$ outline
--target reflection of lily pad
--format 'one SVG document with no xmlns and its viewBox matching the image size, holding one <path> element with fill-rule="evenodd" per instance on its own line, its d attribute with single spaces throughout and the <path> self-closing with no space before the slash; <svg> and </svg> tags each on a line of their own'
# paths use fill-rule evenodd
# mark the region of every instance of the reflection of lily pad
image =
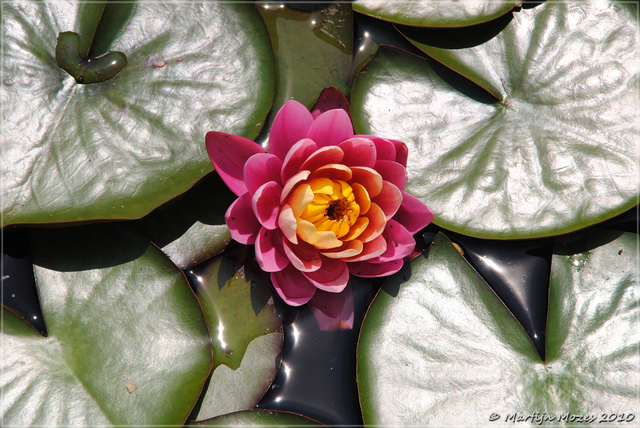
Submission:
<svg viewBox="0 0 640 428">
<path fill-rule="evenodd" d="M 211 367 L 211 343 L 201 309 L 183 274 L 154 246 L 138 235 L 122 227 L 101 225 L 76 228 L 36 230 L 31 233 L 34 267 L 43 313 L 46 319 L 48 337 L 44 338 L 9 311 L 3 311 L 2 408 L 3 422 L 8 425 L 134 425 L 183 424 L 198 397 Z"/>
<path fill-rule="evenodd" d="M 233 412 L 254 409 L 273 381 L 279 368 L 283 342 L 283 332 L 276 332 L 256 337 L 248 344 L 241 363 L 237 369 L 233 370 L 224 364 L 218 365 L 214 370 L 201 398 L 201 404 L 196 415 L 191 415 L 197 420 L 202 420 Z"/>
<path fill-rule="evenodd" d="M 382 47 L 357 79 L 351 99 L 352 115 L 357 131 L 401 140 L 409 144 L 408 181 L 407 191 L 425 201 L 435 214 L 434 223 L 460 233 L 487 238 L 526 238 L 553 235 L 579 229 L 622 213 L 636 204 L 637 186 L 637 27 L 635 16 L 618 4 L 605 6 L 549 4 L 518 12 L 500 34 L 486 43 L 469 49 L 449 50 L 421 47 L 428 53 L 485 88 L 502 101 L 494 104 L 481 103 L 455 90 L 433 71 L 428 62 L 402 52 Z"/>
<path fill-rule="evenodd" d="M 201 274 L 191 273 L 197 284 L 197 294 L 202 304 L 204 312 L 210 327 L 214 350 L 214 371 L 206 387 L 196 418 L 200 420 L 235 411 L 249 409 L 255 407 L 273 380 L 279 367 L 283 341 L 282 319 L 275 309 L 273 294 L 268 286 L 261 281 L 243 266 L 223 256 L 218 256 L 208 261 Z"/>
<path fill-rule="evenodd" d="M 516 5 L 517 1 L 495 2 L 462 2 L 444 3 L 440 1 L 424 0 L 409 2 L 379 2 L 367 0 L 353 3 L 353 10 L 378 18 L 396 23 L 415 26 L 436 27 L 461 27 L 489 21 L 507 13 Z"/>
<path fill-rule="evenodd" d="M 45 4 L 41 3 L 8 4 L 3 7 L 3 52 L 4 224 L 58 222 L 110 218 L 138 218 L 187 189 L 213 169 L 204 146 L 204 135 L 211 129 L 254 138 L 259 132 L 273 100 L 274 68 L 268 34 L 257 11 L 249 4 L 223 4 L 211 2 L 194 4 L 137 4 L 122 32 L 110 48 L 126 53 L 128 65 L 110 81 L 88 85 L 79 85 L 57 65 L 54 56 L 58 32 L 73 30 L 78 4 L 66 3 Z"/>
<path fill-rule="evenodd" d="M 387 283 L 374 300 L 365 318 L 358 347 L 358 381 L 365 424 L 384 425 L 423 425 L 428 424 L 473 425 L 490 423 L 492 413 L 499 417 L 495 422 L 504 424 L 506 415 L 548 414 L 556 418 L 571 414 L 595 415 L 597 422 L 602 413 L 628 414 L 637 408 L 637 304 L 636 235 L 611 232 L 590 232 L 598 235 L 591 242 L 610 243 L 590 248 L 590 258 L 582 268 L 576 268 L 565 251 L 553 256 L 550 289 L 546 363 L 540 360 L 527 335 L 482 279 L 466 262 L 443 234 L 438 235 L 425 256 L 415 259 Z"/>
</svg>

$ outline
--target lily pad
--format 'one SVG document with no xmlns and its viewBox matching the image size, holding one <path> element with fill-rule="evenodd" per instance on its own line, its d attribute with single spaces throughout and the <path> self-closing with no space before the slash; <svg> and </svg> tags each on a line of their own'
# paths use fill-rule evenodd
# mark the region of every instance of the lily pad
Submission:
<svg viewBox="0 0 640 428">
<path fill-rule="evenodd" d="M 245 266 L 219 255 L 207 262 L 200 274 L 190 273 L 195 278 L 197 295 L 201 301 L 213 340 L 215 369 L 206 387 L 196 418 L 198 420 L 206 419 L 226 413 L 255 407 L 272 382 L 280 365 L 283 341 L 282 320 L 275 308 L 274 298 L 271 289 L 254 275 Z"/>
<path fill-rule="evenodd" d="M 428 53 L 489 91 L 501 101 L 493 103 L 480 102 L 458 91 L 445 81 L 452 78 L 446 69 L 435 72 L 428 61 L 393 49 L 382 47 L 356 80 L 351 99 L 352 116 L 357 132 L 402 140 L 409 146 L 407 191 L 427 203 L 435 215 L 435 224 L 462 234 L 494 239 L 542 237 L 573 231 L 616 216 L 637 204 L 637 79 L 638 67 L 636 18 L 622 5 L 567 5 L 553 3 L 518 12 L 505 29 L 487 43 L 473 48 L 454 50 L 421 47 Z"/>
<path fill-rule="evenodd" d="M 74 30 L 78 3 L 25 3 L 7 5 L 3 9 L 3 52 L 4 224 L 65 222 L 95 219 L 130 219 L 142 217 L 161 204 L 184 192 L 213 169 L 204 145 L 204 135 L 211 129 L 253 138 L 257 136 L 271 107 L 274 88 L 274 67 L 268 34 L 257 11 L 250 4 L 210 3 L 186 4 L 137 3 L 122 31 L 109 48 L 123 52 L 129 64 L 113 78 L 105 82 L 81 86 L 55 63 L 55 46 L 59 32 Z"/>
<path fill-rule="evenodd" d="M 374 2 L 368 1 L 356 1 L 353 5 L 353 9 L 358 12 L 384 20 L 406 25 L 430 27 L 461 27 L 486 22 L 506 14 L 516 6 L 517 1 L 497 2 L 461 2 L 445 3 L 433 0 L 427 1 L 422 0 L 410 2 Z"/>
<path fill-rule="evenodd" d="M 365 318 L 358 345 L 358 381 L 364 421 L 374 425 L 471 425 L 523 421 L 506 418 L 537 414 L 556 418 L 545 422 L 573 422 L 571 415 L 595 416 L 597 422 L 603 413 L 619 415 L 633 413 L 637 405 L 637 299 L 634 295 L 637 284 L 637 235 L 626 233 L 594 231 L 596 246 L 590 246 L 589 259 L 578 268 L 566 251 L 553 255 L 551 276 L 547 333 L 547 361 L 542 363 L 525 332 L 487 285 L 467 263 L 444 235 L 440 233 L 424 256 L 415 259 L 389 281 L 377 295 Z"/>
<path fill-rule="evenodd" d="M 291 426 L 324 425 L 319 422 L 295 413 L 283 411 L 262 410 L 252 410 L 237 412 L 221 416 L 205 421 L 192 423 L 191 425 L 202 426 L 230 426 L 234 425 L 247 426 L 268 426 L 272 427 Z"/>
<path fill-rule="evenodd" d="M 294 10 L 274 3 L 255 5 L 262 17 L 270 34 L 275 59 L 277 76 L 277 89 L 273 109 L 276 113 L 287 100 L 294 99 L 311 108 L 325 87 L 335 87 L 345 94 L 349 88 L 353 49 L 353 14 L 350 3 L 335 3 L 320 11 L 308 12 Z"/>
<path fill-rule="evenodd" d="M 42 310 L 46 321 L 48 337 L 43 337 L 9 311 L 3 311 L 2 412 L 4 424 L 27 425 L 136 425 L 183 424 L 199 395 L 212 365 L 211 341 L 202 311 L 185 277 L 160 250 L 138 235 L 118 225 L 96 225 L 74 228 L 33 230 L 31 234 L 34 267 Z"/>
</svg>

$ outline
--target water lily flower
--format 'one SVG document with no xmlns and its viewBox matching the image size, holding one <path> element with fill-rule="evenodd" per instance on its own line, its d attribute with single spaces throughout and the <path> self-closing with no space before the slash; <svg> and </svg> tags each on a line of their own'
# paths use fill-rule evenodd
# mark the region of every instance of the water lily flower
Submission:
<svg viewBox="0 0 640 428">
<path fill-rule="evenodd" d="M 244 137 L 212 131 L 206 135 L 207 150 L 217 172 L 238 198 L 228 209 L 225 218 L 233 239 L 243 244 L 255 244 L 255 256 L 261 268 L 269 274 L 277 292 L 288 305 L 296 306 L 308 303 L 318 289 L 332 294 L 345 290 L 351 274 L 362 277 L 376 277 L 390 275 L 401 269 L 404 258 L 413 252 L 415 244 L 413 235 L 433 220 L 433 214 L 422 201 L 404 192 L 408 178 L 406 170 L 408 151 L 406 145 L 398 141 L 365 135 L 355 135 L 349 115 L 343 108 L 312 113 L 297 101 L 291 100 L 284 105 L 275 117 L 269 138 L 269 153 L 258 144 Z"/>
</svg>

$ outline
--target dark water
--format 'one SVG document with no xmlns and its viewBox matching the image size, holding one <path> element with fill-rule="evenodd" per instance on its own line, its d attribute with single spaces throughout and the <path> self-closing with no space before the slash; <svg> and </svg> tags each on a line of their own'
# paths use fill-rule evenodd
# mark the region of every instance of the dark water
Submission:
<svg viewBox="0 0 640 428">
<path fill-rule="evenodd" d="M 259 403 L 258 408 L 291 411 L 302 414 L 327 424 L 338 425 L 362 425 L 356 380 L 356 348 L 359 331 L 366 308 L 370 302 L 374 292 L 382 285 L 382 281 L 375 281 L 352 277 L 352 287 L 354 295 L 354 328 L 350 330 L 321 331 L 312 313 L 306 306 L 296 309 L 285 309 L 285 318 L 293 322 L 285 328 L 285 336 L 282 365 L 271 387 Z"/>
<path fill-rule="evenodd" d="M 26 230 L 7 227 L 3 232 L 2 277 L 2 293 L 3 305 L 24 319 L 41 334 L 47 337 L 47 332 L 44 318 L 39 303 Z"/>
</svg>

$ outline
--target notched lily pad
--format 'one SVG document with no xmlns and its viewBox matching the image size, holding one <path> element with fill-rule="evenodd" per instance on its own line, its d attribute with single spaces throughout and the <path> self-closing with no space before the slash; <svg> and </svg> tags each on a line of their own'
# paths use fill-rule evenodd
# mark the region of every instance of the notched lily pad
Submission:
<svg viewBox="0 0 640 428">
<path fill-rule="evenodd" d="M 631 208 L 637 201 L 637 134 L 638 66 L 636 17 L 623 5 L 570 5 L 553 3 L 518 12 L 506 28 L 488 42 L 472 48 L 452 50 L 431 47 L 415 42 L 426 53 L 486 89 L 501 101 L 492 104 L 479 102 L 449 86 L 424 60 L 383 46 L 357 79 L 351 98 L 352 115 L 357 132 L 402 140 L 409 145 L 409 181 L 407 191 L 425 201 L 435 214 L 434 223 L 452 231 L 484 238 L 532 238 L 566 233 L 606 220 Z"/>
<path fill-rule="evenodd" d="M 3 311 L 2 407 L 3 423 L 11 425 L 178 425 L 184 422 L 198 397 L 212 365 L 211 341 L 201 308 L 185 277 L 160 250 L 138 235 L 122 227 L 112 224 L 58 229 L 35 229 L 31 231 L 31 247 L 41 306 L 47 325 L 48 337 L 41 336 L 10 311 Z"/>
<path fill-rule="evenodd" d="M 5 5 L 3 9 L 3 52 L 4 224 L 66 222 L 96 219 L 130 219 L 142 217 L 161 204 L 184 192 L 213 169 L 204 145 L 204 135 L 211 129 L 253 138 L 257 136 L 271 107 L 274 88 L 274 66 L 268 34 L 258 13 L 251 4 L 212 3 L 182 4 L 139 3 L 122 29 L 97 41 L 112 40 L 110 50 L 124 52 L 128 65 L 109 81 L 90 85 L 79 85 L 57 65 L 54 55 L 58 33 L 76 30 L 77 3 L 29 3 Z"/>
<path fill-rule="evenodd" d="M 415 26 L 434 27 L 461 27 L 486 22 L 506 14 L 516 6 L 517 1 L 497 2 L 459 2 L 445 3 L 438 1 L 391 2 L 378 2 L 367 0 L 353 3 L 353 9 L 358 12 L 378 18 L 396 23 Z"/>
<path fill-rule="evenodd" d="M 585 415 L 600 420 L 602 414 L 633 414 L 637 405 L 637 299 L 634 295 L 637 284 L 637 235 L 628 233 L 612 235 L 608 232 L 590 231 L 589 260 L 579 269 L 568 254 L 554 254 L 552 261 L 547 332 L 547 362 L 541 362 L 525 332 L 480 277 L 467 263 L 443 234 L 439 234 L 424 256 L 416 259 L 388 281 L 372 303 L 363 323 L 358 348 L 358 380 L 364 423 L 376 425 L 471 425 L 508 422 L 507 415 L 547 414 L 550 418 L 545 423 L 571 422 L 570 415 Z"/>
</svg>

